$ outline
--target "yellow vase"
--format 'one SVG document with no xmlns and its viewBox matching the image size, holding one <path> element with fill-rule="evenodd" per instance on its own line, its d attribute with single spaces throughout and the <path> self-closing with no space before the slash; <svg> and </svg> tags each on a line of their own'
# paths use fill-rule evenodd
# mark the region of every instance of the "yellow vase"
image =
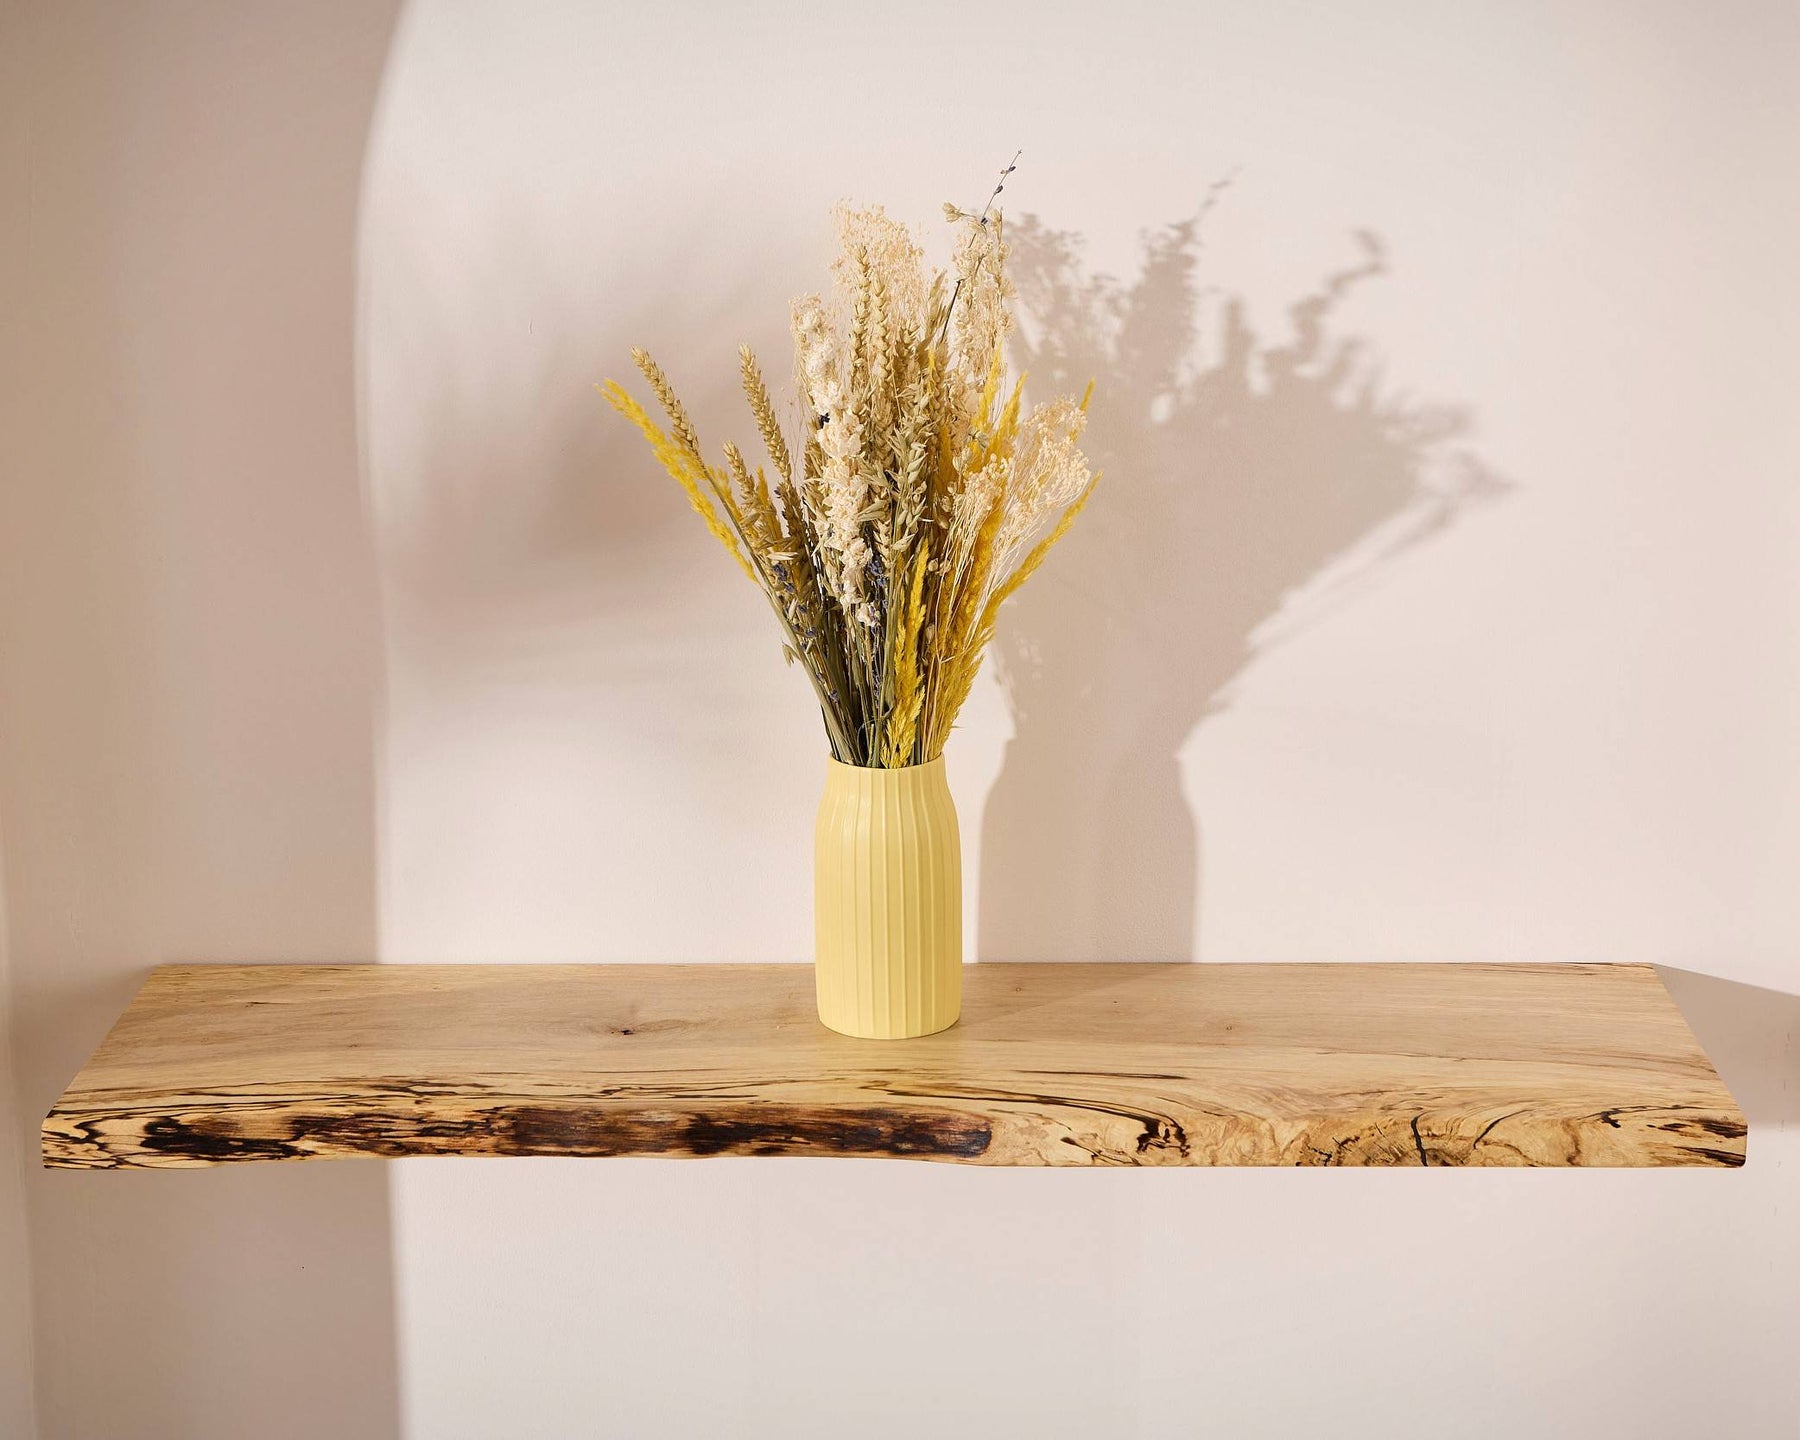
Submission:
<svg viewBox="0 0 1800 1440">
<path fill-rule="evenodd" d="M 860 1038 L 893 1039 L 923 1036 L 952 1026 L 960 1013 L 962 966 L 961 872 L 958 824 L 941 757 L 921 765 L 892 769 L 857 767 L 830 761 L 815 831 L 815 967 L 819 1018 L 833 1030 Z"/>
</svg>

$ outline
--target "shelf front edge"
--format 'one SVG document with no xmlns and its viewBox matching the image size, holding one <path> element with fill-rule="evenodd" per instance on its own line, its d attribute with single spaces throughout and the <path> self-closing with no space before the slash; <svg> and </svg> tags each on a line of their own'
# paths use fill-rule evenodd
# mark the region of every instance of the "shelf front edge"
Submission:
<svg viewBox="0 0 1800 1440">
<path fill-rule="evenodd" d="M 243 1161 L 431 1155 L 787 1155 L 903 1158 L 991 1165 L 1742 1166 L 1746 1122 L 1653 970 L 1623 965 L 980 965 L 968 967 L 964 1020 L 948 1033 L 908 1042 L 857 1042 L 822 1029 L 812 1012 L 811 967 L 794 965 L 168 966 L 155 971 L 42 1125 L 44 1163 L 56 1169 L 177 1168 Z"/>
</svg>

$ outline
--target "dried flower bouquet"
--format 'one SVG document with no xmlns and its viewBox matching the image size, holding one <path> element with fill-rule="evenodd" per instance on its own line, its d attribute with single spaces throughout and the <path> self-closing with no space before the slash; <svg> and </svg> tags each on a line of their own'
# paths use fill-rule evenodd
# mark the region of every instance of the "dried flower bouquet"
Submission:
<svg viewBox="0 0 1800 1440">
<path fill-rule="evenodd" d="M 1011 167 L 980 214 L 944 207 L 958 234 L 951 274 L 930 274 L 910 232 L 879 209 L 840 209 L 832 300 L 809 294 L 793 304 L 793 327 L 804 424 L 790 442 L 750 348 L 740 349 L 741 381 L 774 470 L 773 481 L 728 442 L 722 466 L 706 461 L 690 419 L 663 372 L 643 349 L 632 354 L 667 418 L 667 432 L 615 381 L 602 387 L 611 404 L 636 425 L 714 535 L 766 595 L 783 630 L 785 654 L 804 668 L 816 692 L 835 760 L 861 767 L 901 768 L 937 759 L 972 685 L 1002 605 L 1034 571 L 1085 505 L 1096 481 L 1079 446 L 1088 397 L 1022 405 L 1023 376 L 1005 386 L 1004 342 L 1011 323 L 1003 218 L 994 206 Z"/>
</svg>

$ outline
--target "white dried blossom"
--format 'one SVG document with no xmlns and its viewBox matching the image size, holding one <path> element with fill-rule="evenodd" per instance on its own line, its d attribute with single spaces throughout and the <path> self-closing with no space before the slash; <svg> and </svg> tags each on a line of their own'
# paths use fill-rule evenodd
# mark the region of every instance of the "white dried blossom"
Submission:
<svg viewBox="0 0 1800 1440">
<path fill-rule="evenodd" d="M 1014 462 L 1008 457 L 994 456 L 990 458 L 979 468 L 970 473 L 957 497 L 953 525 L 965 534 L 972 543 L 974 535 L 994 506 L 1005 502 L 1014 475 Z"/>
<path fill-rule="evenodd" d="M 816 414 L 826 416 L 842 411 L 846 403 L 841 377 L 838 340 L 829 321 L 823 300 L 817 295 L 809 294 L 794 301 L 792 309 L 792 327 L 802 388 Z"/>
<path fill-rule="evenodd" d="M 885 302 L 889 322 L 914 331 L 922 324 L 928 290 L 923 252 L 906 226 L 888 216 L 880 206 L 857 209 L 841 204 L 835 212 L 840 254 L 833 264 L 833 274 L 841 293 L 847 298 L 853 296 L 864 269 L 880 278 L 886 291 Z"/>
<path fill-rule="evenodd" d="M 1037 405 L 1021 423 L 1014 456 L 1014 469 L 1007 497 L 1007 508 L 996 539 L 996 548 L 1004 559 L 1012 559 L 1046 522 L 1053 520 L 1086 489 L 1092 471 L 1078 443 L 1086 419 L 1080 404 L 1065 397 Z"/>
</svg>

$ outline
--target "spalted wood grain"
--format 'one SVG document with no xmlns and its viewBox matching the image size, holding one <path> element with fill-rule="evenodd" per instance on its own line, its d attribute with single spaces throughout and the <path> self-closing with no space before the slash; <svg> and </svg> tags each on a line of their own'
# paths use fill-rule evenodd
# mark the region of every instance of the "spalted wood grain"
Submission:
<svg viewBox="0 0 1800 1440">
<path fill-rule="evenodd" d="M 315 1157 L 449 1155 L 794 1155 L 896 1157 L 993 1165 L 1737 1166 L 1745 1160 L 1745 1121 L 1651 968 L 1631 966 L 1357 965 L 971 965 L 962 1023 L 943 1034 L 904 1042 L 857 1041 L 817 1023 L 808 965 L 377 966 L 174 966 L 157 969 L 42 1126 L 45 1163 L 57 1167 L 184 1166 Z"/>
</svg>

